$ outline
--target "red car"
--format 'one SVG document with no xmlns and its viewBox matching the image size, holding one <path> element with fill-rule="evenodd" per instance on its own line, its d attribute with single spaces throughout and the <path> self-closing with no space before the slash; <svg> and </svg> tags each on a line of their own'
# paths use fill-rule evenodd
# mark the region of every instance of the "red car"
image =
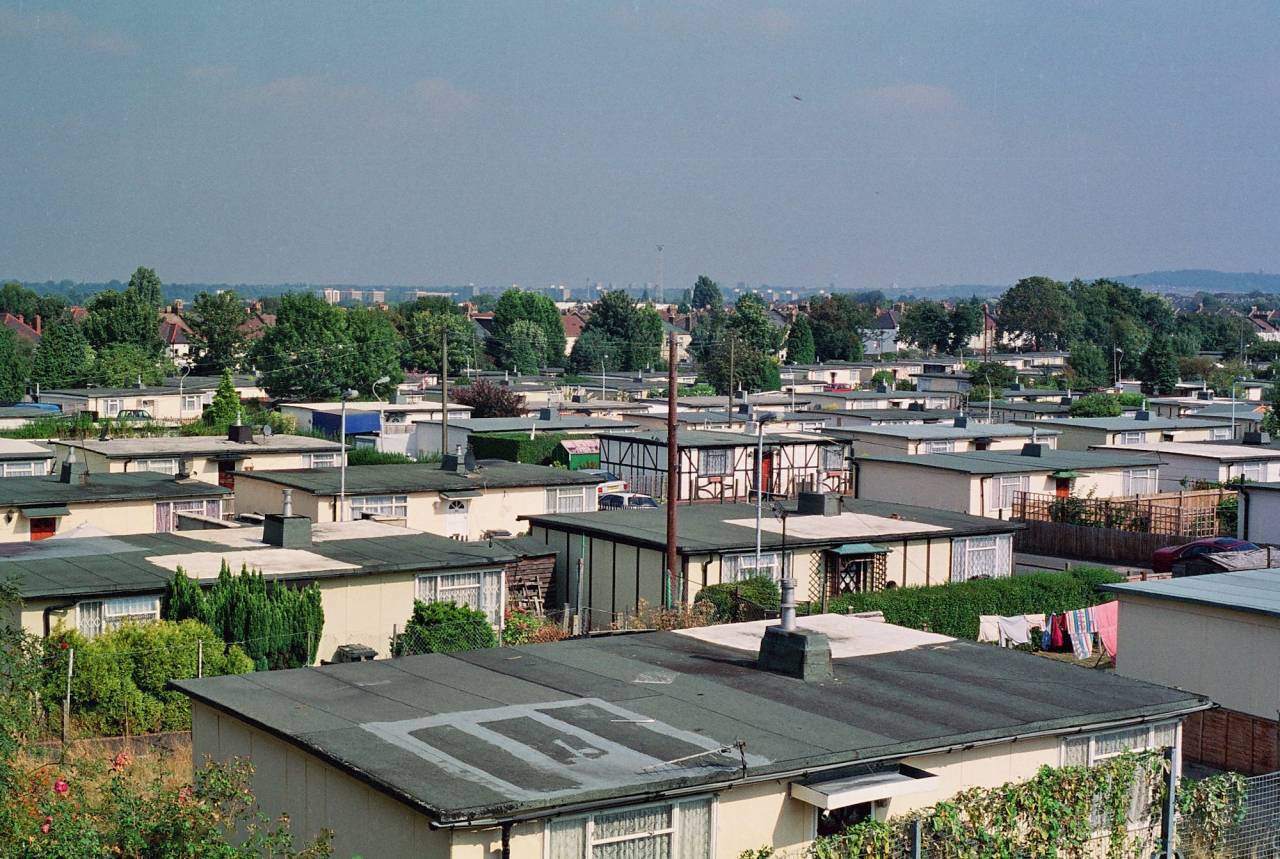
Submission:
<svg viewBox="0 0 1280 859">
<path fill-rule="evenodd" d="M 1214 537 L 1201 539 L 1180 545 L 1163 547 L 1153 552 L 1152 563 L 1153 573 L 1171 573 L 1174 564 L 1202 555 L 1224 552 L 1257 550 L 1258 546 L 1250 542 L 1230 537 Z"/>
</svg>

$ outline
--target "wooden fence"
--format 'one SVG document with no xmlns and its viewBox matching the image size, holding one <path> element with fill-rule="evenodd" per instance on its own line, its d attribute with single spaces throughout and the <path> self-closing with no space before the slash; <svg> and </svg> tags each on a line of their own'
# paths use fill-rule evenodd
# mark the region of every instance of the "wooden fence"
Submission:
<svg viewBox="0 0 1280 859">
<path fill-rule="evenodd" d="M 1176 535 L 1143 533 L 1084 525 L 1026 520 L 1026 527 L 1014 534 L 1014 551 L 1025 553 L 1149 567 L 1155 550 L 1164 546 L 1180 544 L 1187 541 L 1185 537 Z"/>
<path fill-rule="evenodd" d="M 1026 522 L 1056 523 L 1143 534 L 1176 536 L 1181 541 L 1235 533 L 1234 510 L 1237 493 L 1232 490 L 1210 489 L 1108 498 L 1096 498 L 1019 492 L 1015 495 L 1012 518 Z"/>
</svg>

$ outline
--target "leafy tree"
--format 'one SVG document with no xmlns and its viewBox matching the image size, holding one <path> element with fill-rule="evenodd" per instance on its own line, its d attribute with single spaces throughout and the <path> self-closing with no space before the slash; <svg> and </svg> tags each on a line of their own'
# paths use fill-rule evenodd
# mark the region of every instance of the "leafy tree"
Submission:
<svg viewBox="0 0 1280 859">
<path fill-rule="evenodd" d="M 661 318 L 652 307 L 637 307 L 634 301 L 622 290 L 606 291 L 593 306 L 591 314 L 570 356 L 570 369 L 577 373 L 599 372 L 599 357 L 609 354 L 608 368 L 626 371 L 655 367 L 660 364 L 663 331 Z M 586 344 L 582 341 L 590 335 Z"/>
<path fill-rule="evenodd" d="M 1264 397 L 1266 405 L 1266 410 L 1261 421 L 1261 429 L 1273 437 L 1280 436 L 1280 380 L 1267 387 Z"/>
<path fill-rule="evenodd" d="M 139 266 L 131 276 L 128 285 L 128 290 L 134 292 L 139 300 L 154 310 L 163 305 L 162 284 L 154 269 Z"/>
<path fill-rule="evenodd" d="M 899 323 L 898 339 L 916 346 L 928 352 L 944 352 L 950 348 L 952 337 L 951 321 L 947 310 L 938 302 L 922 301 L 911 305 L 902 316 Z"/>
<path fill-rule="evenodd" d="M 507 328 L 505 349 L 511 369 L 530 375 L 537 374 L 540 369 L 540 359 L 546 355 L 546 334 L 536 323 L 522 319 Z"/>
<path fill-rule="evenodd" d="M 242 403 L 233 381 L 230 369 L 224 369 L 222 377 L 212 399 L 210 406 L 206 409 L 203 417 L 205 422 L 211 425 L 221 427 L 227 427 L 233 424 L 242 415 Z"/>
<path fill-rule="evenodd" d="M 750 391 L 776 390 L 782 386 L 776 353 L 781 345 L 781 332 L 772 322 L 762 301 L 753 294 L 741 296 L 730 315 L 714 309 L 695 332 L 694 355 L 701 364 L 703 377 L 718 393 L 727 394 L 742 389 Z"/>
<path fill-rule="evenodd" d="M 1074 417 L 1117 417 L 1121 415 L 1123 410 L 1119 399 L 1107 394 L 1097 393 L 1083 396 L 1074 400 L 1069 407 L 1069 416 Z"/>
<path fill-rule="evenodd" d="M 290 293 L 282 296 L 276 322 L 250 350 L 250 359 L 262 375 L 263 386 L 271 396 L 309 399 L 333 395 L 351 386 L 350 366 L 353 346 L 346 327 L 343 311 L 331 306 L 315 295 L 307 293 Z"/>
<path fill-rule="evenodd" d="M 975 337 L 982 333 L 985 319 L 981 300 L 973 298 L 956 304 L 948 313 L 948 341 L 947 350 L 953 353 L 959 352 Z"/>
<path fill-rule="evenodd" d="M 1064 348 L 1069 340 L 1077 323 L 1077 310 L 1070 294 L 1062 283 L 1045 277 L 1035 276 L 1021 280 L 1002 295 L 999 304 L 998 326 L 1001 334 L 1019 340 L 1030 340 L 1035 350 Z"/>
<path fill-rule="evenodd" d="M 452 602 L 427 603 L 420 600 L 415 600 L 412 614 L 401 633 L 392 643 L 392 654 L 398 656 L 423 653 L 443 653 L 497 647 L 498 641 L 492 626 L 483 612 Z"/>
<path fill-rule="evenodd" d="M 810 302 L 809 317 L 814 339 L 816 356 L 819 361 L 855 361 L 863 358 L 862 332 L 871 324 L 871 313 L 867 307 L 858 303 L 851 295 L 835 294 Z"/>
<path fill-rule="evenodd" d="M 1071 343 L 1068 364 L 1074 375 L 1075 386 L 1085 388 L 1104 387 L 1110 383 L 1111 369 L 1107 357 L 1096 344 L 1085 340 L 1078 340 Z"/>
<path fill-rule="evenodd" d="M 155 308 L 140 298 L 137 292 L 130 289 L 123 292 L 108 290 L 97 293 L 86 307 L 88 315 L 83 324 L 83 332 L 90 345 L 99 350 L 112 346 L 132 345 L 152 356 L 158 356 L 164 348 L 159 336 L 159 324 Z"/>
<path fill-rule="evenodd" d="M 975 384 L 982 383 L 990 386 L 998 392 L 1015 384 L 1018 380 L 1016 371 L 1008 365 L 996 362 L 974 363 L 968 370 Z"/>
<path fill-rule="evenodd" d="M 442 343 L 446 331 L 448 336 L 448 372 L 452 374 L 477 366 L 479 350 L 475 328 L 471 321 L 460 313 L 419 309 L 401 320 L 402 339 L 400 361 L 405 370 L 423 372 L 440 372 L 442 368 Z"/>
<path fill-rule="evenodd" d="M 807 317 L 799 316 L 791 325 L 787 335 L 786 350 L 788 363 L 795 364 L 813 364 L 816 360 L 816 355 L 812 330 Z"/>
<path fill-rule="evenodd" d="M 705 275 L 700 275 L 695 282 L 690 301 L 691 307 L 696 310 L 707 310 L 721 308 L 724 302 L 720 287 L 716 282 Z"/>
<path fill-rule="evenodd" d="M 20 401 L 25 394 L 29 364 L 20 358 L 16 334 L 8 328 L 0 327 L 0 402 L 11 403 Z"/>
<path fill-rule="evenodd" d="M 51 322 L 59 318 L 66 309 L 67 301 L 59 295 L 42 296 L 15 281 L 9 281 L 0 286 L 0 314 L 5 312 L 22 316 L 28 324 L 34 325 L 36 316 L 42 317 L 44 321 Z"/>
<path fill-rule="evenodd" d="M 744 294 L 737 301 L 728 322 L 728 326 L 732 334 L 736 336 L 740 342 L 746 343 L 763 352 L 771 354 L 775 353 L 781 348 L 783 337 L 781 329 L 770 319 L 766 305 L 760 298 L 752 294 Z"/>
<path fill-rule="evenodd" d="M 1242 349 L 1246 353 L 1258 340 L 1254 325 L 1239 314 L 1231 312 L 1201 312 L 1183 314 L 1177 317 L 1177 330 L 1196 337 L 1201 351 L 1220 352 L 1229 357 L 1240 356 Z"/>
<path fill-rule="evenodd" d="M 83 386 L 90 381 L 95 358 L 95 353 L 78 326 L 68 318 L 63 317 L 46 328 L 33 357 L 32 376 L 34 381 L 47 388 Z"/>
<path fill-rule="evenodd" d="M 512 288 L 505 291 L 496 304 L 494 311 L 493 341 L 499 353 L 494 356 L 501 366 L 514 369 L 516 366 L 512 356 L 510 338 L 513 326 L 522 321 L 530 323 L 540 329 L 544 336 L 535 363 L 539 366 L 563 366 L 565 362 L 566 340 L 559 312 L 554 303 L 548 296 Z"/>
<path fill-rule="evenodd" d="M 475 418 L 518 417 L 525 413 L 525 397 L 514 392 L 509 388 L 495 384 L 483 379 L 479 379 L 469 385 L 455 389 L 450 393 L 454 402 L 472 407 L 471 416 Z"/>
<path fill-rule="evenodd" d="M 248 318 L 248 310 L 237 293 L 228 290 L 220 293 L 201 292 L 196 296 L 191 311 L 186 314 L 185 320 L 192 330 L 194 343 L 198 351 L 194 369 L 200 373 L 219 373 L 228 368 L 237 368 L 242 360 L 247 338 L 241 328 Z"/>
<path fill-rule="evenodd" d="M 351 343 L 350 359 L 347 363 L 346 383 L 352 388 L 373 395 L 376 381 L 385 375 L 390 382 L 379 389 L 378 393 L 384 394 L 404 378 L 400 363 L 400 337 L 388 314 L 384 310 L 356 307 L 346 313 L 345 324 L 346 334 Z"/>
<path fill-rule="evenodd" d="M 1168 340 L 1162 337 L 1153 338 L 1142 357 L 1141 378 L 1145 390 L 1159 396 L 1165 396 L 1173 393 L 1179 380 L 1178 364 L 1177 359 Z"/>
<path fill-rule="evenodd" d="M 622 357 L 618 349 L 611 349 L 611 338 L 601 330 L 586 329 L 576 340 L 570 355 L 569 368 L 573 373 L 584 375 L 599 373 L 606 371 L 612 372 L 621 369 Z"/>
<path fill-rule="evenodd" d="M 136 385 L 140 379 L 144 385 L 157 385 L 162 383 L 165 377 L 174 370 L 172 363 L 155 355 L 135 344 L 126 342 L 97 349 L 92 375 L 99 383 L 114 387 L 128 387 Z"/>
</svg>

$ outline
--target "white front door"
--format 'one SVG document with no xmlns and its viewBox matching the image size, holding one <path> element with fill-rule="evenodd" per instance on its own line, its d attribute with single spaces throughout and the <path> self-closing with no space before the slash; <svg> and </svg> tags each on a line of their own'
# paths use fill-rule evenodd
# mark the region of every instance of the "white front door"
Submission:
<svg viewBox="0 0 1280 859">
<path fill-rule="evenodd" d="M 466 501 L 456 500 L 448 500 L 445 518 L 445 528 L 447 536 L 467 539 L 469 535 L 468 516 L 468 505 Z"/>
</svg>

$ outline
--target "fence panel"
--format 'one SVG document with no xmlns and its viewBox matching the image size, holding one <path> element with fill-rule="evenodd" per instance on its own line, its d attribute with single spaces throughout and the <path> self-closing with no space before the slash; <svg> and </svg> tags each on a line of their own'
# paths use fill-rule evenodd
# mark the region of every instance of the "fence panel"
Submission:
<svg viewBox="0 0 1280 859">
<path fill-rule="evenodd" d="M 1234 536 L 1233 507 L 1237 492 L 1215 489 L 1108 498 L 1064 497 L 1040 493 L 1016 492 L 1012 518 L 1030 522 L 1050 522 L 1137 533 L 1175 536 L 1190 539 L 1228 534 Z"/>
<path fill-rule="evenodd" d="M 1243 821 L 1225 839 L 1216 855 L 1229 859 L 1280 859 L 1280 771 L 1247 779 L 1247 813 Z"/>
</svg>

